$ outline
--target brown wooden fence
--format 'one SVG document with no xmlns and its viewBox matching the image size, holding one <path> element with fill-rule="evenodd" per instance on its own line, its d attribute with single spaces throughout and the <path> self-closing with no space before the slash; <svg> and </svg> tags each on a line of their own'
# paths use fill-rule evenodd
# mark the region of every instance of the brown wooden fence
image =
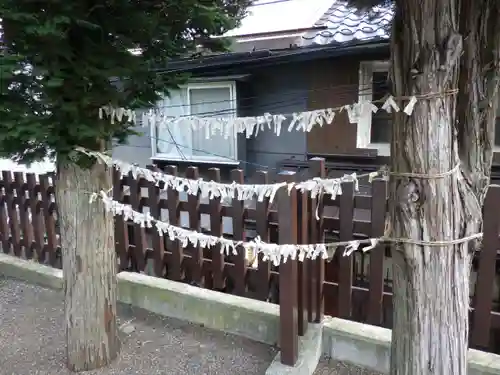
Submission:
<svg viewBox="0 0 500 375">
<path fill-rule="evenodd" d="M 308 322 L 319 322 L 325 314 L 391 328 L 392 321 L 391 278 L 391 260 L 389 251 L 383 245 L 367 253 L 357 252 L 351 257 L 338 256 L 344 251 L 340 248 L 331 263 L 320 260 L 302 262 L 290 261 L 277 267 L 259 259 L 257 268 L 250 267 L 243 251 L 234 256 L 222 256 L 218 250 L 190 247 L 183 249 L 177 241 L 171 241 L 151 231 L 117 217 L 115 221 L 116 247 L 120 270 L 143 272 L 177 281 L 247 297 L 281 304 L 282 361 L 292 365 L 297 357 L 297 336 L 305 333 Z M 385 181 L 376 180 L 369 186 L 362 187 L 363 193 L 355 193 L 353 183 L 344 183 L 343 194 L 333 199 L 327 195 L 318 202 L 296 191 L 279 193 L 275 202 L 222 202 L 218 199 L 205 201 L 196 196 L 188 196 L 186 201 L 182 201 L 179 193 L 173 190 L 164 191 L 143 179 L 123 178 L 115 171 L 113 198 L 129 204 L 137 211 L 149 210 L 152 215 L 175 225 L 184 225 L 193 230 L 244 240 L 259 236 L 265 241 L 284 243 L 311 243 L 379 237 L 384 232 L 387 194 Z M 36 175 L 3 171 L 1 175 L 0 240 L 3 252 L 60 268 L 61 258 L 52 175 Z M 494 185 L 488 192 L 486 203 L 483 248 L 475 260 L 471 280 L 471 347 L 500 352 L 499 274 L 497 258 L 500 217 L 497 213 L 500 202 L 500 187 Z M 274 177 L 278 181 L 292 181 L 309 177 L 325 177 L 325 162 L 317 158 L 310 161 L 304 176 L 286 170 Z M 271 179 L 267 172 L 259 172 L 245 180 L 243 171 L 234 169 L 231 173 L 231 181 L 252 183 L 269 183 Z M 220 182 L 220 170 L 213 168 L 207 178 Z M 200 178 L 197 168 L 189 167 L 185 177 Z M 175 176 L 178 170 L 172 165 L 164 171 Z"/>
</svg>

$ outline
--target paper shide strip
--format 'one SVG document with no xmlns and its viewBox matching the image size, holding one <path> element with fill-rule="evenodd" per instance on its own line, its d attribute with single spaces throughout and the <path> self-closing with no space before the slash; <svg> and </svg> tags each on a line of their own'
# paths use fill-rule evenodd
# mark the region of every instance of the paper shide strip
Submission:
<svg viewBox="0 0 500 375">
<path fill-rule="evenodd" d="M 238 255 L 238 248 L 242 248 L 246 254 L 252 254 L 252 259 L 256 259 L 258 254 L 263 254 L 263 261 L 270 261 L 276 266 L 290 259 L 302 262 L 306 259 L 329 259 L 333 258 L 336 248 L 335 243 L 331 244 L 319 243 L 321 244 L 284 244 L 280 245 L 271 243 L 264 242 L 258 237 L 250 241 L 236 241 L 222 237 L 214 236 L 194 231 L 171 225 L 165 222 L 153 218 L 149 212 L 144 213 L 133 210 L 131 206 L 114 200 L 105 192 L 102 190 L 99 194 L 95 193 L 91 196 L 91 202 L 101 198 L 103 202 L 106 210 L 114 215 L 122 215 L 124 220 L 132 222 L 139 225 L 144 228 L 155 228 L 160 236 L 166 236 L 172 241 L 178 240 L 183 248 L 185 248 L 190 245 L 208 248 L 219 245 L 221 254 L 230 255 Z M 346 247 L 354 248 L 358 248 L 360 244 L 359 241 L 351 241 Z"/>
<path fill-rule="evenodd" d="M 130 123 L 136 124 L 136 112 L 133 110 L 120 107 L 114 107 L 110 105 L 107 105 L 99 108 L 99 119 L 104 119 L 104 117 L 108 117 L 110 119 L 110 123 L 114 125 L 115 121 L 121 122 L 125 119 Z"/>
<path fill-rule="evenodd" d="M 202 131 L 207 139 L 216 134 L 220 134 L 226 139 L 233 137 L 235 133 L 244 133 L 247 139 L 255 136 L 267 129 L 279 136 L 282 131 L 284 122 L 289 118 L 288 132 L 296 131 L 309 132 L 316 127 L 321 127 L 332 123 L 337 113 L 347 111 L 349 123 L 356 123 L 363 118 L 377 112 L 379 108 L 369 100 L 336 108 L 330 108 L 294 113 L 287 115 L 266 113 L 260 116 L 244 117 L 221 116 L 215 117 L 186 116 L 174 117 L 168 115 L 168 111 L 152 109 L 142 114 L 142 126 L 153 126 L 160 130 L 173 130 L 189 127 L 194 131 Z M 389 96 L 380 108 L 389 113 L 401 111 L 393 96 Z M 418 98 L 413 96 L 403 110 L 407 115 L 411 115 Z"/>
<path fill-rule="evenodd" d="M 289 193 L 293 187 L 302 192 L 311 192 L 311 197 L 314 198 L 326 194 L 330 195 L 332 200 L 335 200 L 337 196 L 342 194 L 342 183 L 347 182 L 353 182 L 357 192 L 359 188 L 358 176 L 355 173 L 338 178 L 329 178 L 327 179 L 315 178 L 301 182 L 286 183 L 260 184 L 221 183 L 213 181 L 206 181 L 202 179 L 195 180 L 166 174 L 160 171 L 154 171 L 114 159 L 103 153 L 89 150 L 79 147 L 76 151 L 94 157 L 99 161 L 111 167 L 114 166 L 121 172 L 122 176 L 132 175 L 134 179 L 143 178 L 164 190 L 171 188 L 179 192 L 185 192 L 191 195 L 200 195 L 201 198 L 207 198 L 211 200 L 217 198 L 222 200 L 231 199 L 236 199 L 239 201 L 244 201 L 251 200 L 255 198 L 261 203 L 267 197 L 272 204 L 278 191 L 282 188 L 287 188 Z M 379 174 L 377 171 L 370 174 L 370 181 L 374 176 Z"/>
</svg>

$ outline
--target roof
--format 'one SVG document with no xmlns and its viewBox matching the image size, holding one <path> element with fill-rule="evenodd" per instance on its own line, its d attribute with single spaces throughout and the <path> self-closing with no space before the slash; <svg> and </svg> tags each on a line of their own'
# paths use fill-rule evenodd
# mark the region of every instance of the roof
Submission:
<svg viewBox="0 0 500 375">
<path fill-rule="evenodd" d="M 354 40 L 389 39 L 388 29 L 393 17 L 393 8 L 390 6 L 382 6 L 374 7 L 370 12 L 360 12 L 355 8 L 348 6 L 345 1 L 334 1 L 334 3 L 326 13 L 316 22 L 314 26 L 319 27 L 325 27 L 322 30 L 309 32 L 302 36 L 307 42 L 303 44 L 317 44 L 322 45 L 334 43 L 341 43 L 350 42 Z"/>
<path fill-rule="evenodd" d="M 191 58 L 185 58 L 170 62 L 166 68 L 160 68 L 157 70 L 171 73 L 184 71 L 199 72 L 208 72 L 213 69 L 226 68 L 233 66 L 242 67 L 247 65 L 252 66 L 258 66 L 275 65 L 281 63 L 299 62 L 317 59 L 352 55 L 370 52 L 374 53 L 389 54 L 389 44 L 387 40 L 381 41 L 376 40 L 362 41 L 354 41 L 350 43 L 324 45 L 326 46 L 314 45 L 276 50 L 261 50 L 246 52 L 228 53 Z"/>
<path fill-rule="evenodd" d="M 234 37 L 235 42 L 233 50 L 239 52 L 267 49 L 280 49 L 294 46 L 325 45 L 335 43 L 347 43 L 355 40 L 362 41 L 373 39 L 388 39 L 388 28 L 393 16 L 393 6 L 378 6 L 369 11 L 360 11 L 356 8 L 348 5 L 346 0 L 257 0 L 250 7 L 246 16 L 239 27 L 228 32 L 224 36 Z"/>
<path fill-rule="evenodd" d="M 337 56 L 354 53 L 385 51 L 388 45 L 388 28 L 393 16 L 393 10 L 391 6 L 377 7 L 368 12 L 361 12 L 356 8 L 348 6 L 346 0 L 256 0 L 239 27 L 228 32 L 224 36 L 232 37 L 235 41 L 229 53 L 178 59 L 169 63 L 167 69 L 158 69 L 170 71 L 200 70 L 245 63 L 261 65 Z"/>
</svg>

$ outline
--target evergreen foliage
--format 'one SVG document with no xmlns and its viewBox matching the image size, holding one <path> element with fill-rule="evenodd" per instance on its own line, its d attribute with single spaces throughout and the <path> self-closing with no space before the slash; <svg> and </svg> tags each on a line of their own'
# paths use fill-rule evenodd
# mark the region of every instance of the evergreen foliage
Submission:
<svg viewBox="0 0 500 375">
<path fill-rule="evenodd" d="M 152 106 L 160 97 L 183 82 L 186 76 L 155 73 L 155 67 L 168 67 L 169 59 L 188 55 L 209 41 L 207 48 L 212 51 L 225 50 L 228 41 L 221 38 L 210 39 L 209 36 L 219 36 L 237 25 L 244 15 L 250 0 L 172 0 L 162 1 L 140 0 L 67 1 L 55 0 L 0 0 L 0 18 L 3 29 L 0 44 L 0 155 L 29 162 L 53 153 L 63 160 L 77 145 L 96 150 L 103 143 L 126 141 L 128 135 L 133 134 L 132 124 L 123 122 L 112 124 L 108 121 L 98 119 L 98 108 L 108 104 L 133 109 Z M 130 53 L 134 48 L 143 51 L 140 55 Z"/>
</svg>

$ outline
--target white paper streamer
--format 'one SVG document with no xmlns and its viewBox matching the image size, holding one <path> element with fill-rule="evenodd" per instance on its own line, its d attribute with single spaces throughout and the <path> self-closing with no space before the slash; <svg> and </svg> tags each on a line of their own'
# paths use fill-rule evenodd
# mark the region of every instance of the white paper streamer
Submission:
<svg viewBox="0 0 500 375">
<path fill-rule="evenodd" d="M 105 116 L 110 118 L 110 124 L 114 124 L 116 119 L 119 123 L 125 118 L 127 118 L 127 122 L 135 124 L 136 122 L 136 114 L 134 110 L 122 108 L 123 107 L 114 107 L 109 105 L 99 108 L 99 119 L 103 119 Z"/>
<path fill-rule="evenodd" d="M 257 254 L 263 254 L 263 261 L 270 261 L 276 266 L 281 263 L 285 263 L 288 259 L 296 259 L 302 262 L 305 259 L 315 259 L 319 258 L 326 259 L 333 257 L 334 253 L 331 249 L 327 250 L 330 244 L 308 244 L 304 245 L 296 244 L 285 244 L 281 245 L 262 242 L 259 237 L 247 242 L 241 241 L 235 241 L 222 237 L 213 236 L 171 225 L 167 223 L 154 219 L 149 212 L 145 213 L 134 211 L 130 205 L 123 204 L 110 198 L 105 191 L 101 191 L 100 194 L 93 194 L 90 201 L 95 201 L 96 198 L 100 197 L 105 205 L 105 209 L 115 215 L 122 215 L 125 221 L 130 220 L 144 228 L 156 228 L 160 236 L 167 236 L 171 241 L 178 240 L 183 248 L 189 245 L 198 246 L 205 248 L 220 245 L 220 250 L 221 254 L 230 255 L 237 255 L 239 246 L 243 249 L 250 260 L 255 260 Z M 359 248 L 359 241 L 352 241 L 353 243 L 358 242 Z M 247 255 L 252 254 L 251 258 Z"/>
<path fill-rule="evenodd" d="M 329 194 L 333 200 L 338 196 L 342 194 L 341 184 L 345 182 L 353 182 L 356 191 L 359 191 L 359 186 L 358 177 L 355 173 L 338 178 L 331 178 L 327 179 L 315 178 L 306 181 L 295 183 L 252 184 L 222 183 L 200 179 L 196 180 L 169 175 L 159 171 L 152 171 L 148 169 L 139 167 L 119 160 L 114 160 L 107 155 L 102 153 L 88 150 L 81 148 L 77 148 L 77 151 L 96 158 L 101 162 L 110 166 L 114 166 L 121 172 L 122 176 L 126 176 L 130 174 L 136 179 L 140 177 L 145 179 L 153 183 L 158 187 L 163 182 L 163 189 L 171 188 L 179 192 L 185 192 L 191 195 L 196 195 L 200 194 L 200 198 L 206 198 L 210 200 L 215 198 L 228 199 L 236 199 L 239 201 L 251 200 L 255 198 L 260 202 L 267 198 L 273 202 L 278 190 L 287 186 L 289 193 L 293 187 L 303 192 L 310 191 L 313 198 L 325 194 Z M 379 172 L 372 172 L 371 175 Z"/>
<path fill-rule="evenodd" d="M 296 131 L 309 132 L 317 126 L 321 127 L 332 123 L 337 112 L 346 110 L 350 123 L 357 123 L 361 117 L 377 113 L 378 107 L 370 101 L 366 101 L 336 108 L 331 108 L 292 113 L 287 115 L 266 113 L 260 116 L 244 117 L 207 117 L 191 116 L 169 117 L 167 111 L 159 109 L 152 109 L 143 113 L 142 122 L 143 126 L 154 126 L 161 130 L 190 127 L 194 131 L 202 131 L 207 139 L 216 134 L 221 134 L 226 140 L 238 133 L 243 133 L 249 138 L 256 136 L 267 128 L 277 135 L 281 134 L 283 122 L 289 118 L 288 132 Z M 381 107 L 389 113 L 401 111 L 391 95 Z M 414 106 L 413 99 L 417 101 L 415 96 L 407 106 L 408 110 Z"/>
<path fill-rule="evenodd" d="M 403 112 L 409 116 L 411 115 L 417 102 L 417 100 L 416 96 L 412 96 L 409 102 L 405 107 L 403 111 L 405 111 Z"/>
</svg>

